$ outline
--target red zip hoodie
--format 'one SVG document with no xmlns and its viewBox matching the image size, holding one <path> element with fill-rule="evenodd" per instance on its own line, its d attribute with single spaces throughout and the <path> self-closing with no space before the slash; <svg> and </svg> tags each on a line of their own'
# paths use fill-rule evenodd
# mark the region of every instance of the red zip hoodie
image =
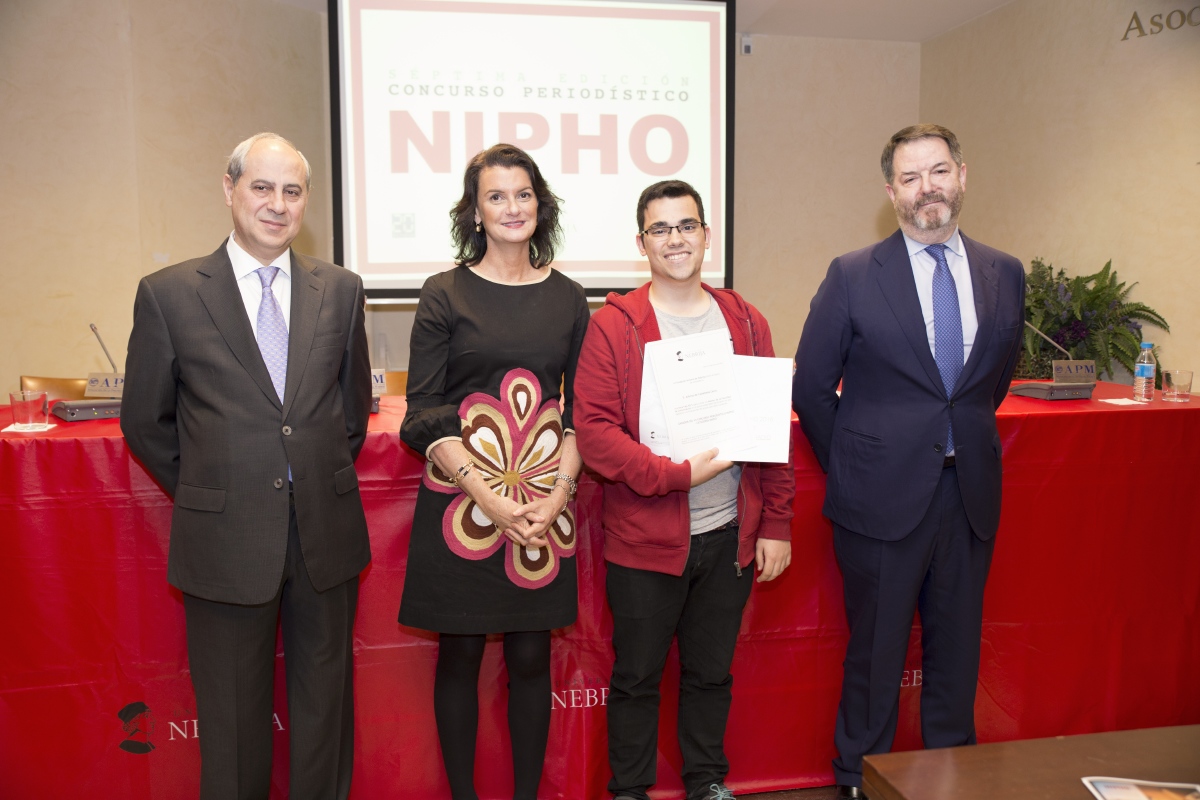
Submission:
<svg viewBox="0 0 1200 800">
<path fill-rule="evenodd" d="M 604 306 L 593 315 L 581 350 L 574 385 L 574 424 L 578 447 L 586 466 L 603 477 L 605 537 L 605 560 L 627 567 L 681 575 L 686 563 L 691 540 L 688 500 L 691 478 L 690 464 L 658 456 L 640 443 L 639 416 L 645 344 L 662 338 L 646 284 L 627 295 L 609 294 Z M 795 482 L 790 456 L 787 464 L 744 463 L 737 498 L 740 527 L 739 560 L 742 568 L 754 560 L 756 538 L 789 540 Z M 734 291 L 703 286 L 722 309 L 737 355 L 774 356 L 769 327 L 764 317 Z"/>
</svg>

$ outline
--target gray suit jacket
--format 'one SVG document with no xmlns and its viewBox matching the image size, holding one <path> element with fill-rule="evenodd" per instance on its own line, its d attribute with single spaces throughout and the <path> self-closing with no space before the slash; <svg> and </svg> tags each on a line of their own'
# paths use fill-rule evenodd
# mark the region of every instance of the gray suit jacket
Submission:
<svg viewBox="0 0 1200 800">
<path fill-rule="evenodd" d="M 174 501 L 168 568 L 169 583 L 190 594 L 220 602 L 256 604 L 268 601 L 278 590 L 283 572 L 289 525 L 288 467 L 293 472 L 295 512 L 304 560 L 312 585 L 321 591 L 356 576 L 370 561 L 369 540 L 353 463 L 365 439 L 371 395 L 371 380 L 364 320 L 364 294 L 360 277 L 343 268 L 293 252 L 286 394 L 280 403 L 259 350 L 223 243 L 212 255 L 171 266 L 142 279 L 136 297 L 120 423 L 130 450 Z"/>
<path fill-rule="evenodd" d="M 985 540 L 996 534 L 1000 514 L 1002 449 L 994 414 L 1006 394 L 1020 352 L 1024 314 L 1025 273 L 1018 259 L 962 236 L 967 251 L 978 325 L 973 347 L 951 396 L 947 398 L 929 343 L 908 253 L 900 230 L 870 247 L 834 259 L 812 302 L 797 352 L 792 404 L 821 466 L 828 474 L 824 514 L 842 527 L 877 540 L 897 541 L 912 531 L 928 509 L 941 474 L 948 423 L 953 420 L 958 478 L 965 509 L 974 534 Z"/>
</svg>

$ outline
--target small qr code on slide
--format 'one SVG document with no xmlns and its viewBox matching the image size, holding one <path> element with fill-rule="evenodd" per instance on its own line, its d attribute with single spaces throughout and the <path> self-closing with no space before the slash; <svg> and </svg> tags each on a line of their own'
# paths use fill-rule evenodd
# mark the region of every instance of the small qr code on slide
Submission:
<svg viewBox="0 0 1200 800">
<path fill-rule="evenodd" d="M 413 238 L 416 236 L 415 213 L 396 213 L 392 215 L 392 232 L 393 238 Z"/>
</svg>

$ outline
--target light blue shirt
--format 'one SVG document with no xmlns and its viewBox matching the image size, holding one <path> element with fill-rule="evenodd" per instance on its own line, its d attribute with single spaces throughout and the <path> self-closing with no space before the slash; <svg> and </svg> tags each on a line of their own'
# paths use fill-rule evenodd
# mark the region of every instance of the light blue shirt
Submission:
<svg viewBox="0 0 1200 800">
<path fill-rule="evenodd" d="M 235 234 L 231 232 L 227 245 L 227 252 L 231 262 L 235 278 L 254 334 L 257 340 L 257 317 L 262 298 L 262 287 L 261 280 L 256 270 L 264 265 L 244 250 L 235 240 Z M 271 286 L 272 291 L 279 303 L 285 325 L 290 330 L 290 314 L 291 284 L 290 271 L 291 265 L 289 248 L 269 265 L 280 267 Z"/>
<path fill-rule="evenodd" d="M 964 344 L 963 363 L 969 358 L 978 328 L 978 321 L 968 260 L 963 241 L 957 228 L 945 243 L 946 248 L 944 252 L 950 272 L 954 280 L 958 297 Z M 932 255 L 924 251 L 927 246 L 904 235 L 904 240 L 907 248 L 926 329 L 930 351 L 936 358 L 933 303 L 933 275 L 936 263 Z"/>
</svg>

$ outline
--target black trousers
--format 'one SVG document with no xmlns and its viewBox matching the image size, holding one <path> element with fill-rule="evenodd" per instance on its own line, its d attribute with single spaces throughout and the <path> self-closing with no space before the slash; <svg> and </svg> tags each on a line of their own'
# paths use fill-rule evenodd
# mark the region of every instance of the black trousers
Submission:
<svg viewBox="0 0 1200 800">
<path fill-rule="evenodd" d="M 346 798 L 349 792 L 353 762 L 352 632 L 358 596 L 358 576 L 325 592 L 317 592 L 311 584 L 302 558 L 293 508 L 283 580 L 278 594 L 266 604 L 251 606 L 222 603 L 184 594 L 189 662 L 196 697 L 200 744 L 202 800 L 266 800 L 270 791 L 272 763 L 274 671 L 277 630 L 282 625 L 287 686 L 290 750 L 290 795 L 291 800 Z"/>
<path fill-rule="evenodd" d="M 835 736 L 838 755 L 833 764 L 837 784 L 862 786 L 862 756 L 890 751 L 898 722 L 899 692 L 915 610 L 919 610 L 922 628 L 921 726 L 925 747 L 935 748 L 975 743 L 973 710 L 979 667 L 984 589 L 994 547 L 994 539 L 982 541 L 972 533 L 961 498 L 955 467 L 944 468 L 929 510 L 913 532 L 897 542 L 879 541 L 834 525 L 834 548 L 843 576 L 845 605 L 850 631 Z"/>
<path fill-rule="evenodd" d="M 607 707 L 609 756 L 613 777 L 608 787 L 610 792 L 648 800 L 647 790 L 655 783 L 661 679 L 672 638 L 678 636 L 681 672 L 677 735 L 683 759 L 683 781 L 689 798 L 704 793 L 709 784 L 723 781 L 730 767 L 722 747 L 731 700 L 732 677 L 730 671 L 743 611 L 753 583 L 753 569 L 738 570 L 738 528 L 693 535 L 684 574 L 677 576 L 607 564 L 607 595 L 613 618 L 613 643 L 615 658 Z"/>
</svg>

